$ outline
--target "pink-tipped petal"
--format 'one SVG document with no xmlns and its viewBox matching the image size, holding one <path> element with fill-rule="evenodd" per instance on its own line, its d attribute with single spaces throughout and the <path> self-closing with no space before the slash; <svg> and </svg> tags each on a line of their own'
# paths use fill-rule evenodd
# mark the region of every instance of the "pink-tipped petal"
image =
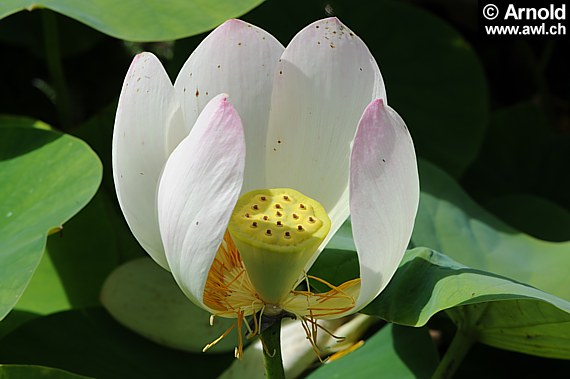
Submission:
<svg viewBox="0 0 570 379">
<path fill-rule="evenodd" d="M 293 188 L 319 201 L 326 209 L 332 221 L 331 237 L 349 215 L 348 194 L 350 149 L 360 117 L 366 106 L 375 98 L 385 98 L 385 91 L 381 75 L 375 60 L 362 40 L 336 18 L 328 18 L 313 23 L 298 33 L 286 48 L 277 67 L 272 97 L 267 147 L 267 187 L 288 187 Z"/>
<path fill-rule="evenodd" d="M 229 20 L 213 31 L 198 47 L 192 54 L 182 68 L 175 83 L 176 90 L 183 102 L 187 129 L 191 128 L 201 111 L 211 98 L 219 93 L 228 93 L 243 122 L 248 150 L 244 186 L 244 191 L 263 188 L 265 145 L 273 77 L 278 60 L 285 48 L 272 36 L 260 28 L 239 20 Z M 188 131 L 181 131 L 182 136 Z"/>
<path fill-rule="evenodd" d="M 114 129 L 112 149 L 112 160 L 114 180 L 119 203 L 131 230 L 138 241 L 156 262 L 168 269 L 167 263 L 159 232 L 156 204 L 157 187 L 162 168 L 169 154 L 167 143 L 170 128 L 179 128 L 183 124 L 179 105 L 176 100 L 174 89 L 169 78 L 159 60 L 152 53 L 142 53 L 135 57 L 125 79 L 119 100 Z"/>
<path fill-rule="evenodd" d="M 402 258 L 410 239 L 419 202 L 419 180 L 415 152 L 412 139 L 404 122 L 398 114 L 380 100 L 375 100 L 366 109 L 360 121 L 352 150 L 350 172 L 350 206 L 353 235 L 359 258 L 361 281 L 361 290 L 354 310 L 359 310 L 375 298 L 386 286 L 394 274 Z"/>
<path fill-rule="evenodd" d="M 188 136 L 181 142 L 168 159 L 161 178 L 158 194 L 159 225 L 169 266 L 174 277 L 188 298 L 198 305 L 205 307 L 203 303 L 203 292 L 209 270 L 227 227 L 228 222 L 241 190 L 243 179 L 245 156 L 245 144 L 243 128 L 239 116 L 233 107 L 227 100 L 227 95 L 223 94 L 213 98 L 205 107 Z"/>
</svg>

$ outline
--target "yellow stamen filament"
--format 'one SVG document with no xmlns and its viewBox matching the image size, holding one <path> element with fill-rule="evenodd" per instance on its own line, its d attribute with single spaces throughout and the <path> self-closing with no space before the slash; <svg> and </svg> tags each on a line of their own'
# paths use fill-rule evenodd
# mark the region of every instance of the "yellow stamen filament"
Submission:
<svg viewBox="0 0 570 379">
<path fill-rule="evenodd" d="M 338 352 L 330 356 L 326 361 L 326 363 L 328 363 L 343 357 L 352 352 L 363 346 L 365 342 L 362 340 L 360 340 L 348 348 L 344 350 Z"/>
</svg>

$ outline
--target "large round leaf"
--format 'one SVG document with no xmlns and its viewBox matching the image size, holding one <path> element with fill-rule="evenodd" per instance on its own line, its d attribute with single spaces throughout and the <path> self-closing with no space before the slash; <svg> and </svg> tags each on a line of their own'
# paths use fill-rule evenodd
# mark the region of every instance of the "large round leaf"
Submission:
<svg viewBox="0 0 570 379">
<path fill-rule="evenodd" d="M 130 329 L 162 345 L 190 352 L 201 352 L 203 348 L 221 335 L 235 323 L 237 319 L 216 318 L 213 326 L 209 324 L 210 313 L 194 305 L 183 293 L 171 273 L 165 270 L 157 264 L 149 257 L 145 257 L 128 262 L 114 270 L 105 282 L 101 292 L 101 300 L 104 306 L 116 320 Z M 237 341 L 237 334 L 234 330 L 211 349 L 215 352 L 233 351 Z"/>
<path fill-rule="evenodd" d="M 47 367 L 28 365 L 0 365 L 0 377 L 3 379 L 27 379 L 31 378 L 40 379 L 88 379 L 88 377 L 74 374 L 66 371 Z"/>
<path fill-rule="evenodd" d="M 363 311 L 367 313 L 376 315 L 393 322 L 414 326 L 423 326 L 435 313 L 446 310 L 460 328 L 468 329 L 481 342 L 501 348 L 548 357 L 570 359 L 570 302 L 566 301 L 527 285 L 487 272 L 466 267 L 441 254 L 425 248 L 418 248 L 408 252 L 392 281 L 384 292 Z"/>
<path fill-rule="evenodd" d="M 351 378 L 355 379 L 382 378 L 406 378 L 413 379 L 430 378 L 438 363 L 438 357 L 433 343 L 426 328 L 418 329 L 389 324 L 367 340 L 362 347 L 344 357 L 322 366 L 311 374 L 309 378 L 314 379 Z"/>
<path fill-rule="evenodd" d="M 113 221 L 119 217 L 105 192 L 101 188 L 90 203 L 76 216 L 65 225 L 65 231 L 49 236 L 45 254 L 28 287 L 15 308 L 42 314 L 47 314 L 69 309 L 75 307 L 95 306 L 100 304 L 99 299 L 100 290 L 104 280 L 114 267 L 118 266 L 121 246 L 118 241 L 121 230 L 113 225 Z"/>
<path fill-rule="evenodd" d="M 437 312 L 446 311 L 463 328 L 470 328 L 479 341 L 497 347 L 541 356 L 570 359 L 570 302 L 529 286 L 492 273 L 467 267 L 442 254 L 426 248 L 417 248 L 407 252 L 399 268 L 386 289 L 362 312 L 380 317 L 388 321 L 409 326 L 424 326 Z M 341 283 L 345 278 L 358 276 L 357 254 L 349 250 L 325 250 L 311 270 L 311 274 L 334 283 Z M 340 277 L 337 267 L 340 260 L 345 261 Z"/>
<path fill-rule="evenodd" d="M 534 286 L 544 291 L 570 301 L 570 277 L 567 272 L 570 265 L 570 242 L 557 243 L 542 241 L 520 232 L 507 225 L 477 205 L 460 187 L 453 179 L 436 167 L 426 162 L 420 162 L 422 196 L 412 240 L 416 246 L 427 246 L 443 253 L 455 260 L 470 267 L 502 275 Z"/>
<path fill-rule="evenodd" d="M 490 199 L 485 202 L 485 207 L 510 225 L 536 238 L 556 242 L 564 242 L 570 240 L 570 211 L 555 203 L 539 196 L 520 193 L 495 197 Z"/>
<path fill-rule="evenodd" d="M 137 379 L 166 378 L 172 379 L 193 377 L 200 378 L 216 378 L 234 359 L 233 354 L 190 354 L 166 348 L 149 341 L 129 331 L 114 321 L 103 309 L 92 309 L 67 311 L 35 319 L 19 327 L 0 341 L 0 361 L 18 364 L 30 364 L 54 367 L 97 378 Z"/>
<path fill-rule="evenodd" d="M 258 5 L 263 0 L 120 0 L 91 0 L 87 1 L 67 0 L 5 0 L 0 3 L 0 19 L 16 12 L 24 10 L 31 10 L 39 8 L 48 8 L 84 23 L 104 33 L 117 38 L 134 41 L 159 41 L 176 39 L 193 35 L 209 30 L 220 24 L 226 19 L 239 16 Z"/>
<path fill-rule="evenodd" d="M 0 298 L 0 319 L 4 317 L 20 298 L 40 260 L 45 246 L 48 232 L 55 228 L 59 228 L 85 205 L 94 194 L 101 180 L 101 166 L 97 157 L 85 143 L 73 137 L 49 131 L 30 128 L 12 127 L 0 127 Z"/>
</svg>

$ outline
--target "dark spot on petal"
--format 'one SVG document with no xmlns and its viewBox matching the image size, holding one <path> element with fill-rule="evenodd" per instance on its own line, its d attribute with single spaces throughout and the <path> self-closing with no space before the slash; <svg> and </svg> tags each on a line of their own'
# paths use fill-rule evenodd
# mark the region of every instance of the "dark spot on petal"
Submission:
<svg viewBox="0 0 570 379">
<path fill-rule="evenodd" d="M 195 96 L 198 97 L 199 95 L 199 90 L 197 89 L 195 93 Z"/>
</svg>

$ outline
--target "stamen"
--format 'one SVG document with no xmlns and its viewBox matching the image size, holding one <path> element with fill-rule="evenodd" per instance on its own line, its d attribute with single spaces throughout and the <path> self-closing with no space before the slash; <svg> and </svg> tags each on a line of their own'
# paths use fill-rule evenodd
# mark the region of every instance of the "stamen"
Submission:
<svg viewBox="0 0 570 379">
<path fill-rule="evenodd" d="M 270 353 L 267 346 L 265 342 L 261 337 L 260 339 L 261 343 L 264 350 L 265 354 L 271 358 L 273 358 L 275 356 L 276 352 L 276 350 L 273 351 L 273 353 Z"/>
<path fill-rule="evenodd" d="M 220 341 L 229 334 L 238 323 L 236 322 L 232 324 L 222 335 L 212 342 L 208 344 L 203 348 L 202 352 L 206 352 L 208 350 Z"/>
<path fill-rule="evenodd" d="M 364 341 L 360 340 L 348 348 L 344 350 L 338 352 L 332 355 L 326 359 L 327 364 L 328 363 L 337 360 L 354 351 L 364 345 Z"/>
</svg>

